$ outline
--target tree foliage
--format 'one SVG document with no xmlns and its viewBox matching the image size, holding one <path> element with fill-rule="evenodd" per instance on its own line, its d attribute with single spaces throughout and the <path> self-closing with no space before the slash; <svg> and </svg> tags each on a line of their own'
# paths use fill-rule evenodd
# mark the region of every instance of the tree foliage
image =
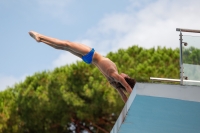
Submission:
<svg viewBox="0 0 200 133">
<path fill-rule="evenodd" d="M 199 75 L 200 71 L 200 49 L 198 49 L 194 47 L 190 46 L 192 47 L 183 47 L 183 64 L 184 76 L 187 77 L 188 80 L 200 80 L 200 73 Z M 184 84 L 193 85 L 200 85 L 200 83 L 191 83 L 187 82 Z"/>
<path fill-rule="evenodd" d="M 74 64 L 68 65 L 56 68 L 52 71 L 48 71 L 38 72 L 31 76 L 28 76 L 23 82 L 15 84 L 15 86 L 7 88 L 5 91 L 0 92 L 0 132 L 5 133 L 70 133 L 73 129 L 77 132 L 81 132 L 85 130 L 92 133 L 94 132 L 105 133 L 109 132 L 113 126 L 124 104 L 121 99 L 116 90 L 112 88 L 97 68 L 91 65 L 88 65 L 83 62 L 77 62 Z M 115 53 L 111 52 L 106 56 L 109 58 L 117 65 L 119 72 L 123 72 L 134 78 L 139 82 L 149 82 L 149 77 L 179 78 L 179 51 L 180 50 L 162 47 L 147 49 L 137 46 L 133 46 L 126 49 L 120 49 Z"/>
<path fill-rule="evenodd" d="M 200 65 L 200 49 L 198 49 L 194 47 L 188 47 L 190 48 L 183 47 L 183 62 L 186 64 Z"/>
</svg>

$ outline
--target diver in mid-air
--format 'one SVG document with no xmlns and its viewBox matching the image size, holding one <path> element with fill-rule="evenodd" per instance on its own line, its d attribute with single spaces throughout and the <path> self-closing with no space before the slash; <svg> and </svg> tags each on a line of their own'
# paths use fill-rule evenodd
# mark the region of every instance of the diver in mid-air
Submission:
<svg viewBox="0 0 200 133">
<path fill-rule="evenodd" d="M 54 38 L 43 35 L 33 31 L 30 31 L 29 33 L 31 37 L 32 37 L 38 42 L 42 42 L 54 48 L 68 51 L 77 56 L 81 58 L 82 58 L 83 61 L 88 64 L 94 64 L 101 72 L 107 79 L 112 86 L 117 90 L 121 97 L 124 102 L 128 101 L 127 100 L 127 97 L 124 92 L 125 91 L 129 93 L 131 93 L 136 81 L 127 75 L 123 73 L 119 74 L 116 65 L 111 60 L 101 55 L 92 48 L 89 47 L 83 44 L 67 41 Z"/>
</svg>

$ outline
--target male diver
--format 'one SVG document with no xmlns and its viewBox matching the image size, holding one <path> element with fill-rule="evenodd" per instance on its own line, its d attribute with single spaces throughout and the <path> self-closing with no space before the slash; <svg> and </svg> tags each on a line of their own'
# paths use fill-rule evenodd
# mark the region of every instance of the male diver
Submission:
<svg viewBox="0 0 200 133">
<path fill-rule="evenodd" d="M 38 42 L 42 42 L 56 49 L 59 49 L 68 51 L 73 54 L 81 58 L 82 58 L 83 61 L 88 64 L 94 64 L 101 72 L 107 79 L 112 86 L 117 90 L 121 97 L 124 102 L 128 101 L 127 100 L 127 97 L 124 92 L 125 91 L 129 93 L 131 93 L 133 88 L 135 84 L 135 80 L 131 78 L 127 75 L 123 73 L 119 74 L 116 65 L 111 60 L 101 55 L 92 48 L 89 47 L 83 44 L 67 41 L 54 38 L 43 35 L 33 31 L 30 31 L 29 33 L 31 37 L 32 37 Z"/>
</svg>

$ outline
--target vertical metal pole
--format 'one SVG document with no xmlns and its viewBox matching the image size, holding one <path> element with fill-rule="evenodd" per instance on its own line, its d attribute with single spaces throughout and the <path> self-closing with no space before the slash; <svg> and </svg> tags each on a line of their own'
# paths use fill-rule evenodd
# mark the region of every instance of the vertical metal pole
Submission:
<svg viewBox="0 0 200 133">
<path fill-rule="evenodd" d="M 183 41 L 182 37 L 182 33 L 180 29 L 180 84 L 183 85 L 183 66 L 182 53 L 182 39 Z"/>
</svg>

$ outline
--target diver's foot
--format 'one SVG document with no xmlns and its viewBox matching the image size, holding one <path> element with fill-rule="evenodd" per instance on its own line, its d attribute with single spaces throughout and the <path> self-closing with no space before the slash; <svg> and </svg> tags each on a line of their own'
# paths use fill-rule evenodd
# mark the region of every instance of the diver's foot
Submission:
<svg viewBox="0 0 200 133">
<path fill-rule="evenodd" d="M 39 33 L 32 31 L 31 32 L 30 30 L 29 35 L 33 38 L 38 42 L 40 42 Z"/>
</svg>

